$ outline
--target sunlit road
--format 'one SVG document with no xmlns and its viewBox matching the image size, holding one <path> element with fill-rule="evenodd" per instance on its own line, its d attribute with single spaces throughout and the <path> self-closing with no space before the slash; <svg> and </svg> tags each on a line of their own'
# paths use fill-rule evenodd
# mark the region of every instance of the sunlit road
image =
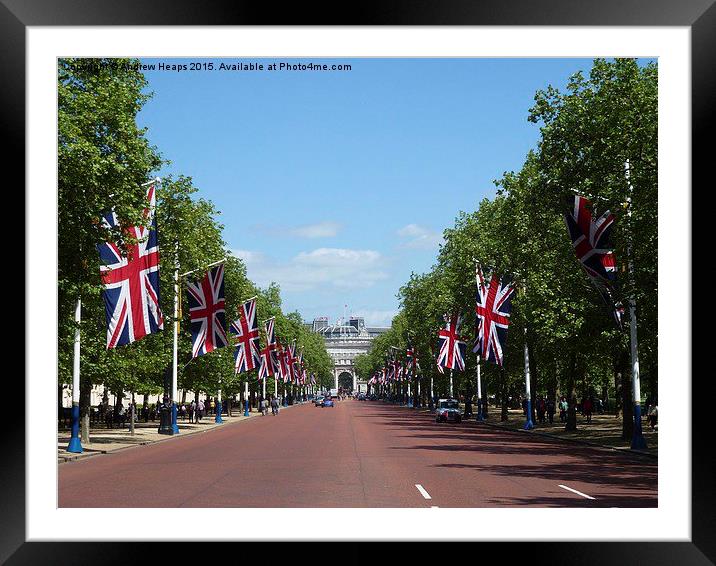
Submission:
<svg viewBox="0 0 716 566">
<path fill-rule="evenodd" d="M 499 429 L 473 423 L 436 424 L 431 414 L 381 403 L 349 400 L 337 402 L 334 408 L 317 408 L 310 404 L 284 409 L 278 416 L 255 417 L 206 432 L 59 465 L 59 507 L 489 507 L 512 506 L 561 507 L 657 507 L 657 461 Z"/>
</svg>

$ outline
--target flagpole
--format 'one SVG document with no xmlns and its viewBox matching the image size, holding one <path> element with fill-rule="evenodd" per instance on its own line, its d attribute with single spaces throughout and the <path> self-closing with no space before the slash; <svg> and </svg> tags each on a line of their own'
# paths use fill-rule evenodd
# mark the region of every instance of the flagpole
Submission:
<svg viewBox="0 0 716 566">
<path fill-rule="evenodd" d="M 531 402 L 530 379 L 529 356 L 527 338 L 527 329 L 525 325 L 524 333 L 525 337 L 524 344 L 524 353 L 525 375 L 525 386 L 527 405 L 527 415 L 525 424 L 523 428 L 526 430 L 530 430 L 534 428 L 534 425 L 531 418 Z"/>
<path fill-rule="evenodd" d="M 76 304 L 75 315 L 76 328 L 75 329 L 73 359 L 73 376 L 72 399 L 72 414 L 71 437 L 66 451 L 74 453 L 82 453 L 83 451 L 79 435 L 80 407 L 80 333 L 81 311 L 81 298 L 78 297 Z"/>
<path fill-rule="evenodd" d="M 638 353 L 637 324 L 637 320 L 635 294 L 634 288 L 632 288 L 629 300 L 630 322 L 630 342 L 632 373 L 632 395 L 634 408 L 633 412 L 634 423 L 631 449 L 647 449 L 647 444 L 642 432 L 641 414 L 640 373 Z M 631 218 L 632 214 L 631 207 L 632 202 L 631 195 L 633 191 L 633 187 L 630 180 L 630 163 L 628 158 L 625 163 L 625 176 L 629 185 L 629 195 L 627 199 L 627 213 L 631 230 Z M 634 269 L 632 256 L 631 233 L 630 230 L 628 246 L 628 267 L 630 282 L 635 288 L 634 275 Z"/>
<path fill-rule="evenodd" d="M 171 400 L 171 409 L 172 435 L 179 433 L 177 418 L 177 409 L 176 402 L 178 395 L 177 389 L 178 387 L 178 354 L 179 312 L 179 252 L 178 254 L 179 245 L 178 240 L 175 240 L 175 258 L 174 281 L 174 303 L 173 316 L 174 320 L 173 327 L 173 356 L 172 377 Z"/>
<path fill-rule="evenodd" d="M 430 380 L 430 391 L 429 406 L 429 410 L 432 412 L 434 409 L 434 378 L 432 374 L 431 373 Z"/>
<path fill-rule="evenodd" d="M 222 410 L 222 399 L 221 382 L 221 378 L 219 375 L 219 387 L 217 393 L 217 399 L 215 415 L 215 423 L 222 423 L 224 422 L 221 416 Z"/>
<path fill-rule="evenodd" d="M 248 375 L 245 380 L 245 401 L 244 406 L 245 404 L 244 416 L 247 417 L 249 416 L 249 392 Z"/>
<path fill-rule="evenodd" d="M 453 398 L 453 377 L 452 375 L 453 371 L 451 367 L 450 369 L 449 378 L 449 382 L 450 398 Z"/>
<path fill-rule="evenodd" d="M 479 423 L 485 421 L 482 406 L 482 399 L 481 376 L 481 369 L 480 364 L 481 358 L 479 354 L 477 356 L 477 370 L 476 368 L 477 376 L 477 417 L 476 419 Z"/>
</svg>

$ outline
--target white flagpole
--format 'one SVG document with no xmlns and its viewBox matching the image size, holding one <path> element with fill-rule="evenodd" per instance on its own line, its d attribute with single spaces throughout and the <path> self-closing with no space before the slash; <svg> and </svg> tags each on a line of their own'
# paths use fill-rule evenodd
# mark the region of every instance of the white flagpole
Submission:
<svg viewBox="0 0 716 566">
<path fill-rule="evenodd" d="M 222 423 L 224 422 L 221 416 L 222 410 L 222 398 L 221 381 L 221 377 L 219 377 L 219 386 L 217 392 L 217 399 L 215 413 L 215 423 Z"/>
<path fill-rule="evenodd" d="M 636 304 L 634 294 L 633 288 L 629 300 L 630 322 L 630 343 L 632 370 L 632 396 L 634 408 L 634 423 L 631 449 L 647 449 L 647 444 L 643 436 L 641 420 L 641 414 L 640 373 L 638 353 L 637 325 Z M 625 163 L 625 176 L 629 185 L 629 195 L 627 201 L 627 213 L 630 223 L 632 214 L 631 207 L 631 195 L 633 188 L 630 179 L 630 164 L 628 159 Z M 634 286 L 634 269 L 632 255 L 631 234 L 628 244 L 628 267 L 630 282 Z"/>
<path fill-rule="evenodd" d="M 524 334 L 525 334 L 524 347 L 524 358 L 525 388 L 527 404 L 527 415 L 525 424 L 523 428 L 526 430 L 530 430 L 535 427 L 531 418 L 531 401 L 530 378 L 529 357 L 527 339 L 527 329 L 525 325 Z"/>
<path fill-rule="evenodd" d="M 177 420 L 177 409 L 176 402 L 178 395 L 178 346 L 179 322 L 178 318 L 179 314 L 179 256 L 178 251 L 179 245 L 177 239 L 175 242 L 175 258 L 174 281 L 174 305 L 173 316 L 174 320 L 173 327 L 173 360 L 172 375 L 171 406 L 172 434 L 178 434 L 179 430 Z"/>
<path fill-rule="evenodd" d="M 73 364 L 72 410 L 72 420 L 71 437 L 67 449 L 68 452 L 79 453 L 83 452 L 79 436 L 80 404 L 80 329 L 79 325 L 81 321 L 81 299 L 78 297 L 76 304 L 75 315 L 75 320 L 76 326 L 74 339 Z"/>
<path fill-rule="evenodd" d="M 248 417 L 249 415 L 249 390 L 248 377 L 246 377 L 245 384 L 245 407 L 244 416 Z"/>
<path fill-rule="evenodd" d="M 453 378 L 452 374 L 453 372 L 452 368 L 450 368 L 449 379 L 449 384 L 450 398 L 453 398 Z"/>
<path fill-rule="evenodd" d="M 477 421 L 481 422 L 485 420 L 482 407 L 482 400 L 481 377 L 481 369 L 480 364 L 481 358 L 479 354 L 477 356 L 477 417 Z"/>
</svg>

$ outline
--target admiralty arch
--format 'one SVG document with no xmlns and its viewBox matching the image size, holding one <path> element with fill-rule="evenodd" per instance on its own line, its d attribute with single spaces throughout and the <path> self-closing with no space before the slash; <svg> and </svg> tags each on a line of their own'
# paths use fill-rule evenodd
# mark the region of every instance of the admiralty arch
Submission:
<svg viewBox="0 0 716 566">
<path fill-rule="evenodd" d="M 312 331 L 321 334 L 324 339 L 327 351 L 333 361 L 334 386 L 337 390 L 340 386 L 345 390 L 351 390 L 355 392 L 367 390 L 367 382 L 359 381 L 354 365 L 354 360 L 357 355 L 367 353 L 372 346 L 372 341 L 378 336 L 389 330 L 389 327 L 366 327 L 363 317 L 350 317 L 347 322 L 343 320 L 332 325 L 327 317 L 321 317 L 314 319 L 311 327 Z"/>
</svg>

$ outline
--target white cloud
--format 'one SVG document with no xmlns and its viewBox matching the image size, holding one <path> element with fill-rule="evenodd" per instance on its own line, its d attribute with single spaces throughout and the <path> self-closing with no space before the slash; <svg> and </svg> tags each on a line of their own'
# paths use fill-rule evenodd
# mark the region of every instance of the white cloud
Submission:
<svg viewBox="0 0 716 566">
<path fill-rule="evenodd" d="M 367 326 L 390 326 L 394 317 L 398 314 L 398 310 L 371 310 L 360 309 L 356 310 L 350 310 L 351 315 L 364 318 Z"/>
<path fill-rule="evenodd" d="M 242 259 L 246 264 L 248 277 L 263 288 L 274 281 L 285 291 L 306 291 L 322 287 L 332 287 L 341 289 L 364 288 L 389 277 L 385 270 L 386 262 L 379 252 L 371 250 L 356 250 L 336 248 L 320 248 L 307 252 L 301 252 L 289 260 L 282 262 L 259 252 L 244 250 L 232 250 L 232 254 Z"/>
<path fill-rule="evenodd" d="M 270 236 L 277 237 L 293 237 L 311 239 L 335 237 L 341 229 L 342 225 L 333 221 L 322 221 L 311 224 L 292 226 L 278 226 L 274 224 L 269 225 L 265 224 L 257 224 L 252 227 L 253 229 Z"/>
<path fill-rule="evenodd" d="M 336 236 L 341 226 L 337 222 L 325 221 L 318 223 L 300 226 L 289 229 L 289 234 L 298 237 L 314 239 L 315 238 L 332 237 Z"/>
<path fill-rule="evenodd" d="M 401 247 L 417 249 L 425 249 L 429 250 L 437 248 L 443 241 L 442 234 L 423 226 L 415 224 L 408 224 L 397 231 L 397 235 L 404 239 Z"/>
</svg>

